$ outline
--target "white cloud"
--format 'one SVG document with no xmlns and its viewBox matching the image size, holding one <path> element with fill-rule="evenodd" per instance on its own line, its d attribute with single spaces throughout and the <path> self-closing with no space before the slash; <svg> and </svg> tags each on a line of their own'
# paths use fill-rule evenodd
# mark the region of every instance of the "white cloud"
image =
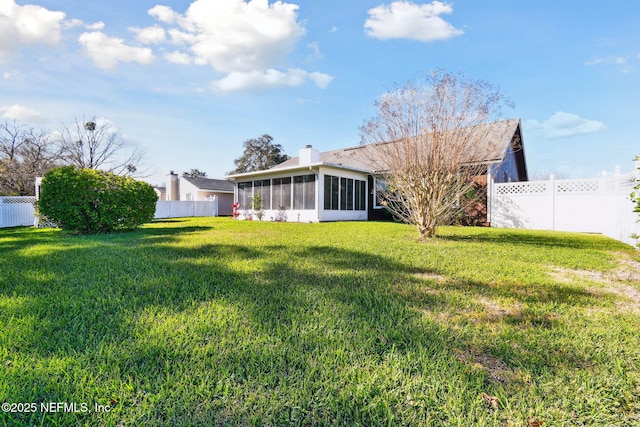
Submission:
<svg viewBox="0 0 640 427">
<path fill-rule="evenodd" d="M 611 65 L 616 66 L 619 72 L 626 74 L 633 71 L 633 67 L 628 63 L 628 58 L 621 56 L 609 56 L 607 57 L 598 57 L 586 62 L 585 65 L 589 66 L 602 65 Z"/>
<path fill-rule="evenodd" d="M 197 36 L 174 28 L 168 31 L 171 38 L 171 43 L 179 45 L 189 45 L 193 44 L 197 42 Z"/>
<path fill-rule="evenodd" d="M 333 81 L 334 77 L 327 74 L 322 73 L 318 72 L 314 72 L 308 74 L 309 79 L 313 81 L 318 87 L 322 89 L 326 89 L 330 84 Z"/>
<path fill-rule="evenodd" d="M 164 54 L 164 58 L 171 63 L 187 65 L 210 65 L 221 77 L 210 84 L 216 92 L 226 92 L 269 89 L 300 86 L 309 80 L 321 88 L 326 88 L 334 77 L 318 72 L 310 72 L 297 68 L 282 70 L 277 69 L 287 63 L 287 57 L 294 50 L 305 33 L 304 25 L 297 20 L 298 5 L 282 1 L 258 0 L 194 0 L 184 14 L 175 11 L 169 7 L 157 5 L 147 12 L 165 26 L 169 44 L 181 46 L 178 50 Z M 322 59 L 322 53 L 317 43 L 309 43 L 311 53 L 307 61 Z"/>
<path fill-rule="evenodd" d="M 263 72 L 262 71 L 240 72 L 233 72 L 219 80 L 212 82 L 211 86 L 215 91 L 222 92 L 231 92 L 277 88 L 284 87 L 296 87 L 304 84 L 306 80 L 311 80 L 319 87 L 325 89 L 334 78 L 330 76 L 319 72 L 310 73 L 301 69 L 290 69 L 286 72 L 282 72 L 274 69 L 269 69 Z"/>
<path fill-rule="evenodd" d="M 25 45 L 43 44 L 52 45 L 59 43 L 61 36 L 61 23 L 65 17 L 65 13 L 57 11 L 51 11 L 43 7 L 35 5 L 28 5 L 20 6 L 16 4 L 14 0 L 0 0 L 0 61 L 9 54 Z"/>
<path fill-rule="evenodd" d="M 96 31 L 104 29 L 105 25 L 106 24 L 102 21 L 98 21 L 98 22 L 91 24 L 85 24 L 84 27 L 88 30 L 92 31 Z"/>
<path fill-rule="evenodd" d="M 82 20 L 78 19 L 72 19 L 70 20 L 64 20 L 63 25 L 64 29 L 68 29 L 78 27 L 82 27 L 88 30 L 93 31 L 101 30 L 105 28 L 105 23 L 101 21 L 91 24 L 85 24 Z"/>
<path fill-rule="evenodd" d="M 219 0 L 215 1 L 197 0 L 191 4 L 186 13 L 182 15 L 165 6 L 157 6 L 149 10 L 149 14 L 162 22 L 179 26 L 169 31 L 174 43 L 188 43 L 192 52 L 198 59 L 195 63 L 205 63 L 222 73 L 242 72 L 244 73 L 271 68 L 282 62 L 295 47 L 297 42 L 305 33 L 304 28 L 297 21 L 297 5 L 285 3 L 280 1 L 270 4 L 268 0 L 252 0 L 248 2 L 241 0 Z"/>
<path fill-rule="evenodd" d="M 463 34 L 462 30 L 457 29 L 440 17 L 440 15 L 453 13 L 453 9 L 450 5 L 437 1 L 421 5 L 406 1 L 397 1 L 387 5 L 381 5 L 369 10 L 369 17 L 364 24 L 367 35 L 381 40 L 406 38 L 427 42 L 439 40 L 445 40 Z"/>
<path fill-rule="evenodd" d="M 164 56 L 166 60 L 172 63 L 184 65 L 188 65 L 193 63 L 193 58 L 189 55 L 183 52 L 175 51 L 170 53 L 166 53 Z"/>
<path fill-rule="evenodd" d="M 592 65 L 607 64 L 626 65 L 628 60 L 624 57 L 617 57 L 611 56 L 609 57 L 603 57 L 595 58 L 592 60 L 586 62 L 585 65 Z"/>
<path fill-rule="evenodd" d="M 81 34 L 79 41 L 84 47 L 87 55 L 93 60 L 94 64 L 100 68 L 107 70 L 111 70 L 117 67 L 118 62 L 136 62 L 142 64 L 149 64 L 155 59 L 151 49 L 130 46 L 126 45 L 122 39 L 116 38 L 112 38 L 101 32 L 91 32 Z"/>
<path fill-rule="evenodd" d="M 324 54 L 321 52 L 319 44 L 317 42 L 313 42 L 306 45 L 311 50 L 311 54 L 307 57 L 307 62 L 312 62 L 316 61 L 321 60 L 324 58 Z"/>
<path fill-rule="evenodd" d="M 537 134 L 544 138 L 550 139 L 571 137 L 577 135 L 598 132 L 606 129 L 606 125 L 600 121 L 585 119 L 576 114 L 564 112 L 557 112 L 543 122 L 535 120 L 527 120 L 525 123 L 525 129 L 533 134 Z"/>
<path fill-rule="evenodd" d="M 156 5 L 156 6 L 148 10 L 149 15 L 156 18 L 160 21 L 169 24 L 176 22 L 180 18 L 180 14 L 174 11 L 168 6 Z"/>
<path fill-rule="evenodd" d="M 15 120 L 19 122 L 38 123 L 46 122 L 46 118 L 38 111 L 34 109 L 18 104 L 14 104 L 9 106 L 0 107 L 1 117 L 4 119 L 8 119 Z"/>
<path fill-rule="evenodd" d="M 130 27 L 129 30 L 135 33 L 138 41 L 144 44 L 156 44 L 163 43 L 166 39 L 166 32 L 162 27 L 158 26 L 153 26 L 144 28 Z"/>
<path fill-rule="evenodd" d="M 71 19 L 69 20 L 65 20 L 63 23 L 64 28 L 67 29 L 84 26 L 84 24 L 82 20 L 78 19 Z"/>
</svg>

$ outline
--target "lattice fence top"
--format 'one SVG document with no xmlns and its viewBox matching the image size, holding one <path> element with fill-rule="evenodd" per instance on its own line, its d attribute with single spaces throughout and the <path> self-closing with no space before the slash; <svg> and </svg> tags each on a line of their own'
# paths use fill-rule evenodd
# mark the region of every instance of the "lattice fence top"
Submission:
<svg viewBox="0 0 640 427">
<path fill-rule="evenodd" d="M 556 183 L 556 191 L 559 193 L 590 192 L 597 192 L 599 188 L 599 180 L 568 180 L 566 181 L 560 181 Z"/>
<path fill-rule="evenodd" d="M 498 184 L 496 186 L 496 190 L 495 190 L 497 194 L 534 194 L 545 193 L 547 190 L 547 182 L 516 182 L 518 183 Z"/>
<path fill-rule="evenodd" d="M 623 175 L 618 177 L 612 176 L 605 178 L 604 187 L 605 191 L 612 191 L 618 189 L 631 192 L 637 184 L 635 174 L 631 174 Z"/>
<path fill-rule="evenodd" d="M 36 201 L 36 197 L 32 196 L 3 196 L 5 197 L 0 197 L 0 204 L 21 204 L 28 203 L 32 204 Z"/>
<path fill-rule="evenodd" d="M 598 192 L 615 194 L 622 193 L 630 193 L 637 184 L 636 176 L 634 173 L 625 175 L 618 175 L 607 177 L 592 179 L 577 179 L 561 180 L 537 181 L 502 183 L 494 184 L 495 194 L 500 195 L 520 195 L 548 193 L 564 194 L 573 193 L 594 193 Z"/>
</svg>

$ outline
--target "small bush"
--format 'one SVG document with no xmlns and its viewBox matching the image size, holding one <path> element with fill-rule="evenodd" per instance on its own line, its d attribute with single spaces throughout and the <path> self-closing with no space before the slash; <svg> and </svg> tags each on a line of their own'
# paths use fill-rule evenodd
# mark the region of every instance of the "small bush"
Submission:
<svg viewBox="0 0 640 427">
<path fill-rule="evenodd" d="M 148 184 L 133 179 L 98 170 L 77 168 L 73 166 L 68 166 L 50 170 L 43 178 L 40 196 L 38 203 L 38 212 L 63 229 L 85 234 L 104 233 L 135 228 L 152 220 L 155 212 L 157 197 L 152 187 Z"/>
</svg>

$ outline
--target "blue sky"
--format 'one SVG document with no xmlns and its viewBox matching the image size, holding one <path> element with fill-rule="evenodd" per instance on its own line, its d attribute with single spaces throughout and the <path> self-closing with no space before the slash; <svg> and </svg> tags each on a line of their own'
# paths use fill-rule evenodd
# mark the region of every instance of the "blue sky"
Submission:
<svg viewBox="0 0 640 427">
<path fill-rule="evenodd" d="M 640 152 L 640 1 L 553 0 L 526 1 L 500 0 L 417 1 L 351 0 L 296 0 L 276 2 L 265 0 L 126 1 L 0 0 L 0 118 L 55 130 L 85 116 L 110 120 L 122 136 L 144 147 L 153 174 L 148 181 L 159 184 L 170 170 L 180 172 L 195 168 L 208 172 L 208 177 L 221 177 L 234 168 L 233 160 L 242 154 L 242 141 L 268 133 L 293 157 L 306 143 L 324 151 L 360 144 L 359 126 L 374 114 L 373 104 L 380 95 L 420 73 L 440 68 L 490 82 L 515 102 L 515 108 L 504 111 L 505 118 L 522 118 L 526 158 L 531 176 L 552 172 L 565 177 L 595 177 L 621 164 L 623 173 L 633 170 L 633 157 Z"/>
</svg>

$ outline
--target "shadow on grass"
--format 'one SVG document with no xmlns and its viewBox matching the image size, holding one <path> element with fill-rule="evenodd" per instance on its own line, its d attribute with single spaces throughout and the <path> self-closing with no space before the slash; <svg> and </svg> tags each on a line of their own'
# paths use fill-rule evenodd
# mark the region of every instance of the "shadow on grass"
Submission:
<svg viewBox="0 0 640 427">
<path fill-rule="evenodd" d="M 483 232 L 481 229 L 469 234 L 461 233 L 457 233 L 453 235 L 443 234 L 437 238 L 445 241 L 462 242 L 487 243 L 499 243 L 511 245 L 538 247 L 586 249 L 617 250 L 629 250 L 628 245 L 606 238 L 602 235 L 602 240 L 594 242 L 594 234 L 584 233 L 564 233 L 537 231 L 506 229 L 502 230 L 498 229 L 487 229 L 491 232 Z"/>
</svg>

